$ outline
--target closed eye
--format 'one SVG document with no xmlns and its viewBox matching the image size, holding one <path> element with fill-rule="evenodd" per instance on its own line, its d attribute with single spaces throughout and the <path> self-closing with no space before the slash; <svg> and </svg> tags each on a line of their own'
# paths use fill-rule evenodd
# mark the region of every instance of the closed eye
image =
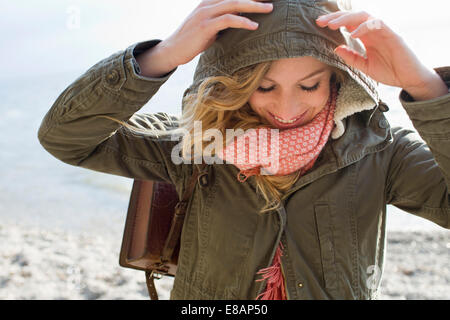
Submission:
<svg viewBox="0 0 450 320">
<path fill-rule="evenodd" d="M 275 86 L 273 86 L 268 88 L 258 87 L 258 88 L 257 90 L 261 92 L 267 92 L 272 91 Z"/>
<path fill-rule="evenodd" d="M 317 90 L 320 84 L 320 82 L 319 82 L 312 87 L 307 87 L 301 86 L 302 90 L 310 92 Z"/>
<path fill-rule="evenodd" d="M 320 80 L 318 83 L 311 87 L 300 86 L 302 90 L 309 92 L 312 92 L 317 90 L 320 84 Z M 275 87 L 275 85 L 272 86 L 267 88 L 262 87 L 258 87 L 257 90 L 263 93 L 272 91 Z"/>
</svg>

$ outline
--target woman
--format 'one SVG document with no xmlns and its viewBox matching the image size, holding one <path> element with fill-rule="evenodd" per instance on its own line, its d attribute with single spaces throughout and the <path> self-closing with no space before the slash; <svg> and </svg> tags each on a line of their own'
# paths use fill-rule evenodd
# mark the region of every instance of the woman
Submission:
<svg viewBox="0 0 450 320">
<path fill-rule="evenodd" d="M 448 123 L 450 104 L 448 68 L 428 69 L 419 61 L 398 35 L 381 21 L 364 12 L 354 12 L 335 1 L 287 0 L 272 1 L 273 5 L 255 1 L 203 0 L 175 32 L 165 41 L 157 39 L 138 43 L 99 62 L 73 83 L 60 95 L 44 119 L 39 131 L 39 140 L 46 150 L 64 162 L 89 169 L 132 178 L 161 180 L 174 183 L 180 195 L 198 160 L 210 143 L 203 134 L 211 128 L 225 137 L 226 129 L 254 129 L 213 148 L 214 162 L 207 165 L 208 184 L 197 186 L 191 199 L 183 227 L 178 269 L 170 299 L 373 299 L 378 292 L 384 260 L 387 203 L 449 228 L 448 190 L 450 171 L 450 147 Z M 181 64 L 188 62 L 201 53 L 192 85 L 184 92 L 181 119 L 163 113 L 143 114 L 136 113 Z M 377 95 L 376 81 L 401 88 L 400 101 L 425 143 L 415 132 L 399 127 L 391 128 L 383 113 L 389 110 Z M 268 134 L 252 142 L 271 147 L 270 152 L 251 153 L 247 147 L 248 139 L 267 129 L 278 129 L 279 151 L 274 153 Z M 175 133 L 188 133 L 191 138 L 181 140 L 183 161 L 178 161 L 179 142 L 173 139 Z M 200 133 L 195 134 L 195 125 L 199 120 L 202 126 Z M 273 160 L 278 161 L 277 166 L 269 167 Z"/>
</svg>

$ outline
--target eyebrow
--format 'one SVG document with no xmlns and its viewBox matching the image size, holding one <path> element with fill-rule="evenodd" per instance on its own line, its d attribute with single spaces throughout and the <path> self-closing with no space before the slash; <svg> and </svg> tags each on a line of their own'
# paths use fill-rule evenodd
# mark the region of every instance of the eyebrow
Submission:
<svg viewBox="0 0 450 320">
<path fill-rule="evenodd" d="M 326 71 L 326 68 L 322 68 L 315 71 L 303 78 L 298 80 L 297 82 L 303 81 L 312 77 L 318 74 L 322 73 Z M 276 81 L 267 77 L 268 76 L 264 76 L 263 80 L 264 79 L 269 80 L 269 81 L 277 83 L 276 82 Z"/>
</svg>

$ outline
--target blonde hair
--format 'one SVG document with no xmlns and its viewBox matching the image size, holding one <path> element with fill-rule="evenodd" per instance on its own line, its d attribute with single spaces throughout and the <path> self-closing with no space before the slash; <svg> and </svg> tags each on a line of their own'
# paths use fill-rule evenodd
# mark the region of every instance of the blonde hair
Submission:
<svg viewBox="0 0 450 320">
<path fill-rule="evenodd" d="M 245 131 L 250 128 L 267 127 L 274 128 L 268 121 L 254 112 L 248 103 L 249 98 L 258 87 L 263 77 L 270 69 L 272 61 L 266 61 L 237 70 L 232 76 L 215 76 L 206 78 L 198 85 L 198 89 L 187 92 L 183 99 L 184 108 L 177 127 L 164 130 L 153 128 L 149 130 L 142 130 L 120 120 L 107 116 L 98 116 L 118 122 L 130 130 L 154 136 L 176 134 L 180 132 L 189 132 L 191 139 L 182 139 L 182 157 L 193 159 L 200 156 L 195 154 L 194 145 L 201 145 L 203 150 L 210 142 L 203 140 L 203 132 L 209 129 L 218 129 L 225 138 L 227 129 L 241 129 Z M 280 206 L 282 196 L 300 177 L 301 171 L 299 170 L 291 174 L 279 176 L 273 175 L 255 175 L 257 193 L 261 194 L 265 201 L 265 205 L 260 209 L 259 214 L 276 209 Z M 330 82 L 342 83 L 347 76 L 345 72 L 335 67 L 331 67 L 333 72 Z M 202 136 L 194 136 L 194 121 L 201 121 L 202 127 Z M 222 140 L 218 145 L 225 145 Z"/>
</svg>

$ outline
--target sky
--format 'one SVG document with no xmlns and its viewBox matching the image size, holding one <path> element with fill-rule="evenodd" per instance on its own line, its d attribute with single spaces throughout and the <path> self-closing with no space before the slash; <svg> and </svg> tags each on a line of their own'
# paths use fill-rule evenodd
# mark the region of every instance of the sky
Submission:
<svg viewBox="0 0 450 320">
<path fill-rule="evenodd" d="M 33 2 L 21 0 L 13 1 L 0 0 L 0 41 L 2 49 L 0 53 L 0 78 L 36 76 L 62 72 L 77 72 L 87 69 L 95 63 L 117 51 L 122 50 L 136 42 L 152 39 L 165 39 L 174 32 L 201 1 L 196 0 L 97 0 L 93 1 L 83 0 L 44 0 Z M 449 64 L 448 53 L 450 46 L 447 40 L 450 29 L 450 2 L 446 0 L 432 0 L 424 1 L 412 0 L 404 1 L 382 0 L 373 1 L 361 0 L 352 0 L 353 10 L 364 10 L 386 22 L 390 27 L 400 34 L 424 63 L 431 67 Z M 192 70 L 199 57 L 189 63 L 188 69 Z"/>
</svg>

